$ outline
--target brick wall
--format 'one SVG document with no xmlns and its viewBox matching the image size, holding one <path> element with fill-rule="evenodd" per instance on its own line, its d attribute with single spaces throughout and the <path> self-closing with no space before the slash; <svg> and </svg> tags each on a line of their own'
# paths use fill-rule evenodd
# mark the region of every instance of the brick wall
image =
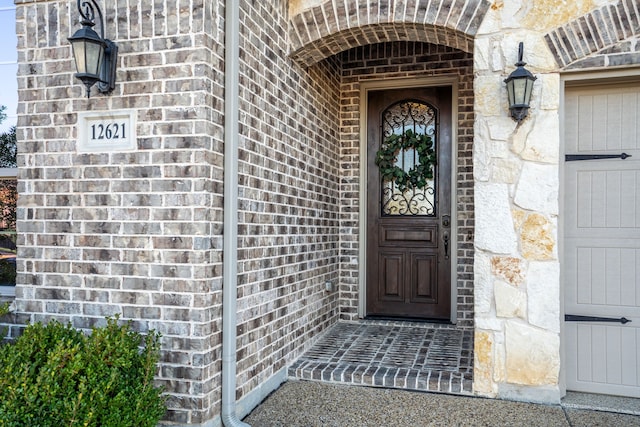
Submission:
<svg viewBox="0 0 640 427">
<path fill-rule="evenodd" d="M 197 0 L 187 3 L 174 0 L 101 2 L 106 20 L 105 35 L 119 44 L 117 87 L 111 96 L 96 95 L 87 100 L 83 85 L 73 77 L 74 67 L 68 37 L 80 28 L 75 1 L 17 1 L 17 28 L 19 36 L 19 122 L 18 126 L 20 198 L 18 204 L 19 253 L 16 306 L 33 321 L 55 318 L 84 329 L 104 322 L 104 316 L 118 314 L 124 319 L 131 319 L 136 330 L 156 329 L 162 333 L 162 364 L 157 380 L 170 391 L 168 419 L 181 422 L 200 422 L 219 414 L 219 390 L 221 267 L 222 108 L 222 22 L 215 2 Z M 77 153 L 76 146 L 78 111 L 134 109 L 137 117 L 137 150 L 127 152 Z"/>
<path fill-rule="evenodd" d="M 239 182 L 240 206 L 239 229 L 238 372 L 239 398 L 293 361 L 306 348 L 317 334 L 336 321 L 338 310 L 338 292 L 325 292 L 324 283 L 328 280 L 337 283 L 338 275 L 340 175 L 339 166 L 339 119 L 340 75 L 336 59 L 331 59 L 304 70 L 288 59 L 287 22 L 283 2 L 246 2 L 241 5 L 241 50 L 240 93 L 241 127 Z"/>
<path fill-rule="evenodd" d="M 340 318 L 350 320 L 357 318 L 358 308 L 358 254 L 359 213 L 360 139 L 360 83 L 372 79 L 432 76 L 451 74 L 458 76 L 458 99 L 457 138 L 458 166 L 456 177 L 457 192 L 455 200 L 458 218 L 458 258 L 457 277 L 451 281 L 457 288 L 457 314 L 459 326 L 473 326 L 473 235 L 474 231 L 472 157 L 473 131 L 473 58 L 470 54 L 446 47 L 416 42 L 393 42 L 375 44 L 349 50 L 339 55 L 342 63 L 342 100 L 343 108 L 341 113 L 342 153 L 341 160 L 343 197 L 341 219 L 341 297 Z"/>
<path fill-rule="evenodd" d="M 74 1 L 20 1 L 17 8 L 19 41 L 19 138 L 20 192 L 18 228 L 20 234 L 17 297 L 17 310 L 32 321 L 58 319 L 83 329 L 104 323 L 104 316 L 118 314 L 142 332 L 153 328 L 163 333 L 161 365 L 157 378 L 169 393 L 168 421 L 199 424 L 220 414 L 222 242 L 224 27 L 222 2 L 140 1 L 105 2 L 106 36 L 119 44 L 117 87 L 112 95 L 85 97 L 84 87 L 75 78 L 69 36 L 79 28 Z M 240 99 L 241 104 L 239 202 L 238 398 L 247 393 L 301 353 L 313 337 L 337 319 L 338 294 L 324 291 L 324 281 L 338 281 L 339 185 L 339 71 L 334 59 L 304 70 L 287 58 L 285 3 L 274 1 L 242 4 Z M 129 152 L 77 153 L 77 112 L 135 109 L 137 122 L 137 149 Z"/>
</svg>

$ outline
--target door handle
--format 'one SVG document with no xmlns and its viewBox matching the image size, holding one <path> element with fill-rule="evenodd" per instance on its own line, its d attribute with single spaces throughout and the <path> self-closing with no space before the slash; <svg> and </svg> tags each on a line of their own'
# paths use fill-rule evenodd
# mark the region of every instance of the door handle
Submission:
<svg viewBox="0 0 640 427">
<path fill-rule="evenodd" d="M 444 230 L 443 235 L 445 258 L 447 261 L 449 258 L 449 232 Z"/>
</svg>

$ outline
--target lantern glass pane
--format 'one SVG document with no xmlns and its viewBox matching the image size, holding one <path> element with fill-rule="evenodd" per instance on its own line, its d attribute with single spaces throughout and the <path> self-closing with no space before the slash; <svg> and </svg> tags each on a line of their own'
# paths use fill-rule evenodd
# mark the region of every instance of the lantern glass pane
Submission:
<svg viewBox="0 0 640 427">
<path fill-rule="evenodd" d="M 85 41 L 77 41 L 72 43 L 73 52 L 76 64 L 76 69 L 79 74 L 83 74 L 86 73 L 85 49 Z"/>
<path fill-rule="evenodd" d="M 531 98 L 531 95 L 534 81 L 530 79 L 526 79 L 526 87 L 525 96 L 523 100 L 523 104 L 527 104 L 528 105 Z"/>
<path fill-rule="evenodd" d="M 514 105 L 514 95 L 513 80 L 509 80 L 511 81 L 507 82 L 507 86 L 508 102 L 510 106 L 513 105 Z"/>
<path fill-rule="evenodd" d="M 98 76 L 100 74 L 101 64 L 102 63 L 104 46 L 100 43 L 90 42 L 86 42 L 86 59 L 87 73 Z"/>
<path fill-rule="evenodd" d="M 514 101 L 511 105 L 521 105 L 525 103 L 526 97 L 525 99 L 526 89 L 527 83 L 529 80 L 525 78 L 516 79 L 512 80 L 514 87 Z"/>
</svg>

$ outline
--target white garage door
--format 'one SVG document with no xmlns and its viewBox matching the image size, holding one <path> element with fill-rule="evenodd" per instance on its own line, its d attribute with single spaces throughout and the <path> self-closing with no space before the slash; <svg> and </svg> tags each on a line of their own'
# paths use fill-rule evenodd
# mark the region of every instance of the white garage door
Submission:
<svg viewBox="0 0 640 427">
<path fill-rule="evenodd" d="M 640 397 L 640 81 L 632 83 L 583 87 L 568 87 L 565 92 L 565 120 L 564 213 L 565 345 L 567 388 L 571 390 Z"/>
</svg>

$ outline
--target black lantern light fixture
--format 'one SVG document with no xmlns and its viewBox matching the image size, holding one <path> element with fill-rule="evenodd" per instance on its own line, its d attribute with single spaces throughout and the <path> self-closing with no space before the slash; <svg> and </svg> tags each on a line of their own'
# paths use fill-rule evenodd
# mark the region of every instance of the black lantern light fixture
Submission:
<svg viewBox="0 0 640 427">
<path fill-rule="evenodd" d="M 537 78 L 531 72 L 524 68 L 526 64 L 523 60 L 523 42 L 519 42 L 518 61 L 515 65 L 517 68 L 513 71 L 505 81 L 507 87 L 509 106 L 512 118 L 519 122 L 525 118 L 528 114 L 529 104 L 533 87 L 533 83 Z"/>
<path fill-rule="evenodd" d="M 72 46 L 77 72 L 75 76 L 83 82 L 87 89 L 87 97 L 90 97 L 91 87 L 96 84 L 100 93 L 109 93 L 115 88 L 116 70 L 116 64 L 118 48 L 116 44 L 104 37 L 104 22 L 103 15 L 95 0 L 77 0 L 77 5 L 81 18 L 82 28 L 76 31 L 74 35 L 68 38 Z M 92 28 L 96 25 L 96 12 L 100 26 L 100 35 Z"/>
</svg>

